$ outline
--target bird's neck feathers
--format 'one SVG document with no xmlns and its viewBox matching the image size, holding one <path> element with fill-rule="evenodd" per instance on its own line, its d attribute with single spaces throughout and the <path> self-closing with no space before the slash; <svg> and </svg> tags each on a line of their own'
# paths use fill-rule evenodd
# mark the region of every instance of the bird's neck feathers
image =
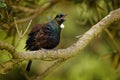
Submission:
<svg viewBox="0 0 120 80">
<path fill-rule="evenodd" d="M 58 19 L 60 18 L 56 18 L 54 19 L 59 26 L 65 21 Z"/>
<path fill-rule="evenodd" d="M 51 22 L 54 26 L 55 27 L 59 29 L 61 24 L 59 22 L 58 24 L 58 20 L 57 22 L 54 18 Z"/>
</svg>

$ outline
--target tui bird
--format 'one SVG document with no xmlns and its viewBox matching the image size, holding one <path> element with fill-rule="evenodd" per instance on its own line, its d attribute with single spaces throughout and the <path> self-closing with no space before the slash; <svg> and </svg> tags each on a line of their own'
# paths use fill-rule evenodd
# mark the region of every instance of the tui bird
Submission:
<svg viewBox="0 0 120 80">
<path fill-rule="evenodd" d="M 49 22 L 45 24 L 38 24 L 33 27 L 31 31 L 28 35 L 28 38 L 26 42 L 26 47 L 25 45 L 26 50 L 34 51 L 36 50 L 40 50 L 41 48 L 46 49 L 52 49 L 56 47 L 59 43 L 60 42 L 60 38 L 61 28 L 63 27 L 59 26 L 65 21 L 65 17 L 66 15 L 59 13 L 61 14 L 57 14 L 55 18 Z M 28 71 L 29 73 L 31 65 L 32 61 L 30 60 L 27 66 L 26 71 Z"/>
</svg>

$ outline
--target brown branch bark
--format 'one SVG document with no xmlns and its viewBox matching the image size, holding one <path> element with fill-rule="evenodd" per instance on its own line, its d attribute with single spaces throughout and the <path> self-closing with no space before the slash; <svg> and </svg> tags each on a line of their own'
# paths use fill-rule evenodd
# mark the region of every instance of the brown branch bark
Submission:
<svg viewBox="0 0 120 80">
<path fill-rule="evenodd" d="M 45 60 L 49 59 L 53 60 L 58 59 L 68 59 L 77 55 L 79 51 L 79 54 L 91 41 L 93 39 L 103 31 L 103 29 L 107 28 L 110 24 L 118 20 L 120 20 L 120 8 L 118 9 L 117 9 L 113 11 L 99 22 L 90 29 L 80 38 L 79 39 L 78 41 L 69 47 L 65 49 L 54 50 L 50 50 L 42 51 L 44 50 L 35 51 L 21 52 L 17 52 L 16 49 L 15 51 L 13 47 L 9 48 L 8 47 L 12 45 L 7 44 L 7 46 L 5 46 L 3 42 L 2 46 L 0 43 L 0 49 L 4 49 L 8 50 L 11 54 L 13 56 L 15 56 L 15 59 L 16 57 L 18 62 L 14 63 L 15 64 L 11 63 L 11 66 L 12 66 L 17 63 L 24 60 L 29 60 L 38 59 Z M 5 69 L 6 65 L 5 67 L 2 67 L 2 65 L 0 65 L 0 71 L 1 73 L 2 69 Z M 13 67 L 9 67 L 11 68 Z M 8 67 L 7 69 L 9 69 Z M 5 71 L 7 71 L 6 69 Z M 14 53 L 16 54 L 13 54 Z"/>
</svg>

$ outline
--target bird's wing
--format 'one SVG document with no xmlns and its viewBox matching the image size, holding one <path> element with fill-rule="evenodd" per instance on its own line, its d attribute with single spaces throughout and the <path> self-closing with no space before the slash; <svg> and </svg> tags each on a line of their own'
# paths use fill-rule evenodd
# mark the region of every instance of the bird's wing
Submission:
<svg viewBox="0 0 120 80">
<path fill-rule="evenodd" d="M 43 28 L 45 24 L 38 24 L 34 26 L 31 30 L 29 34 L 29 37 L 32 33 L 33 35 L 36 31 L 37 32 Z"/>
<path fill-rule="evenodd" d="M 42 28 L 44 26 L 41 24 L 39 24 L 33 27 L 28 35 L 28 38 L 26 42 L 26 47 L 25 45 L 26 50 L 37 50 L 37 48 L 35 48 L 35 42 L 36 38 L 35 40 L 36 36 Z"/>
<path fill-rule="evenodd" d="M 50 25 L 46 24 L 45 24 L 36 35 L 35 38 L 35 43 L 37 47 L 43 47 L 41 48 L 48 46 L 49 46 L 48 42 L 49 44 L 49 40 L 51 37 L 51 29 Z"/>
<path fill-rule="evenodd" d="M 33 27 L 31 31 L 28 36 L 28 38 L 26 42 L 26 47 L 25 45 L 26 50 L 38 50 L 42 47 L 47 45 L 49 44 L 45 44 L 48 42 L 48 37 L 49 36 L 45 35 L 49 33 L 48 27 L 47 29 L 48 25 L 45 24 L 41 25 L 40 24 L 38 25 Z M 47 31 L 47 32 L 46 33 L 46 31 Z"/>
</svg>

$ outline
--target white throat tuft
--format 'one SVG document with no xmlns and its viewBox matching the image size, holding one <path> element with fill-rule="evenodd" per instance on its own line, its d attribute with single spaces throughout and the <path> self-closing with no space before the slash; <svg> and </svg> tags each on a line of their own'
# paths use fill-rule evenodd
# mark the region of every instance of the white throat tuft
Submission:
<svg viewBox="0 0 120 80">
<path fill-rule="evenodd" d="M 62 24 L 61 23 L 60 28 L 64 28 L 64 24 Z"/>
</svg>

